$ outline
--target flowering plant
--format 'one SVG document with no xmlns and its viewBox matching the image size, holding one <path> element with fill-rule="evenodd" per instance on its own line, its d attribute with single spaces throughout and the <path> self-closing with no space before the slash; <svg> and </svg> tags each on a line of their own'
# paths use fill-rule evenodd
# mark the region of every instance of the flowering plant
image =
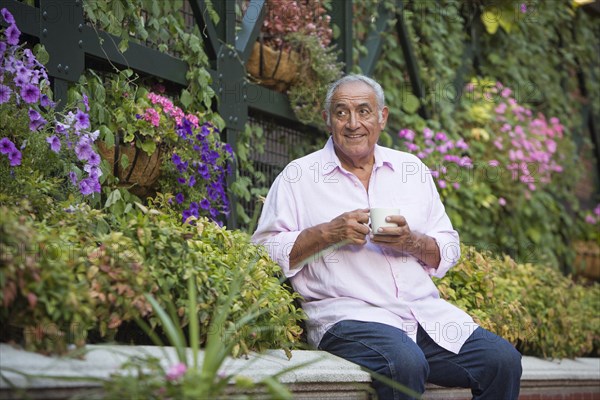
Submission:
<svg viewBox="0 0 600 400">
<path fill-rule="evenodd" d="M 528 200 L 533 192 L 552 183 L 557 184 L 556 180 L 564 170 L 567 159 L 565 152 L 557 149 L 569 150 L 569 142 L 564 136 L 564 128 L 557 117 L 547 118 L 543 113 L 535 113 L 529 108 L 519 103 L 512 89 L 499 82 L 495 83 L 483 80 L 474 80 L 466 86 L 466 96 L 464 96 L 464 113 L 468 114 L 468 119 L 477 123 L 468 132 L 471 145 L 480 156 L 488 169 L 485 174 L 508 198 L 523 195 Z M 499 201 L 503 206 L 507 200 L 500 196 Z"/>
<path fill-rule="evenodd" d="M 462 177 L 465 176 L 464 172 L 472 168 L 473 164 L 471 158 L 466 154 L 470 146 L 462 138 L 455 140 L 449 138 L 447 134 L 443 132 L 435 132 L 431 129 L 426 127 L 422 129 L 422 135 L 417 135 L 413 130 L 407 129 L 403 129 L 398 133 L 399 138 L 403 140 L 403 145 L 407 151 L 414 154 L 424 162 L 430 170 L 432 175 L 435 179 L 438 186 L 441 190 L 457 190 L 461 188 Z"/>
<path fill-rule="evenodd" d="M 219 129 L 211 122 L 203 122 L 204 117 L 202 113 L 185 112 L 165 94 L 165 88 L 161 85 L 154 85 L 154 90 L 148 90 L 144 85 L 136 83 L 132 70 L 122 70 L 117 75 L 109 74 L 103 79 L 92 71 L 82 80 L 72 94 L 75 98 L 80 93 L 90 93 L 90 98 L 99 100 L 91 103 L 91 118 L 100 126 L 102 145 L 110 148 L 119 143 L 138 147 L 150 156 L 161 148 L 161 177 L 159 182 L 160 190 L 165 193 L 173 193 L 175 197 L 172 204 L 181 211 L 184 222 L 190 217 L 205 216 L 215 220 L 221 215 L 227 215 L 229 211 L 229 202 L 226 191 L 226 179 L 231 170 L 230 163 L 234 157 L 230 145 L 221 142 Z"/>
<path fill-rule="evenodd" d="M 233 152 L 231 146 L 220 141 L 219 134 L 219 129 L 209 122 L 200 125 L 197 119 L 191 121 L 185 116 L 177 127 L 178 141 L 171 154 L 170 160 L 164 165 L 165 179 L 160 180 L 162 188 L 176 194 L 175 201 L 178 207 L 182 209 L 182 218 L 185 223 L 190 217 L 208 216 L 215 221 L 220 214 L 227 216 L 229 212 L 229 201 L 227 195 L 227 185 L 226 178 L 231 172 L 231 162 L 233 158 Z"/>
<path fill-rule="evenodd" d="M 50 83 L 45 68 L 38 60 L 31 50 L 19 45 L 20 32 L 11 13 L 4 7 L 1 12 L 3 18 L 9 25 L 2 33 L 0 40 L 0 112 L 3 117 L 0 121 L 0 130 L 3 136 L 0 140 L 0 151 L 3 174 L 3 187 L 7 190 L 12 187 L 19 187 L 21 178 L 34 174 L 65 175 L 65 168 L 56 167 L 55 171 L 49 171 L 49 158 L 59 165 L 66 159 L 68 180 L 85 196 L 100 192 L 99 178 L 102 174 L 99 155 L 94 151 L 94 143 L 98 135 L 98 131 L 92 132 L 88 114 L 88 99 L 84 97 L 78 107 L 65 113 L 57 111 L 56 105 L 51 99 Z M 3 173 L 8 170 L 12 180 Z M 14 167 L 20 167 L 23 171 L 17 172 Z M 46 141 L 46 149 L 39 145 Z M 49 155 L 47 150 L 53 152 L 55 156 Z"/>
<path fill-rule="evenodd" d="M 321 46 L 324 48 L 330 45 L 333 36 L 333 32 L 330 26 L 331 18 L 324 7 L 322 0 L 314 0 L 292 1 L 286 2 L 278 0 L 269 0 L 267 3 L 267 12 L 261 28 L 261 32 L 265 37 L 265 44 L 277 49 L 289 50 L 290 46 L 285 37 L 289 34 L 300 32 L 308 36 L 314 36 L 318 38 Z"/>
</svg>

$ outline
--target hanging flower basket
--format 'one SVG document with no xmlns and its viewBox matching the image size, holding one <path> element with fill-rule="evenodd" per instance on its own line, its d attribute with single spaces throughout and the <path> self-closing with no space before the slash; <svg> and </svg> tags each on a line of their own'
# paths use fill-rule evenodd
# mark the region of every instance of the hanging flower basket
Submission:
<svg viewBox="0 0 600 400">
<path fill-rule="evenodd" d="M 116 145 L 111 148 L 107 147 L 104 143 L 100 142 L 98 148 L 100 154 L 112 167 L 112 172 L 115 177 L 118 177 L 120 185 L 128 188 L 134 194 L 140 197 L 146 197 L 152 193 L 159 177 L 162 157 L 166 150 L 162 146 L 158 146 L 152 155 L 149 156 L 145 151 L 135 145 L 135 142 Z M 124 154 L 129 162 L 126 168 L 122 168 L 122 160 Z"/>
<path fill-rule="evenodd" d="M 300 60 L 299 54 L 293 50 L 277 50 L 258 41 L 254 43 L 253 50 L 246 65 L 246 71 L 262 85 L 273 89 L 280 92 L 286 92 L 292 84 L 296 81 L 298 74 L 298 67 Z"/>
<path fill-rule="evenodd" d="M 600 247 L 595 241 L 579 241 L 574 243 L 574 247 L 576 252 L 576 256 L 573 269 L 575 275 L 585 277 L 589 279 L 600 281 Z"/>
</svg>

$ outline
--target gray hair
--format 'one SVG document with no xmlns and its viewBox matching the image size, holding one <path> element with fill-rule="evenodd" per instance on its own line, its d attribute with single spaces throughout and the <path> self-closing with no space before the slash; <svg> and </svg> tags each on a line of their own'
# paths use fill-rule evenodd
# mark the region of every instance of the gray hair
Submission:
<svg viewBox="0 0 600 400">
<path fill-rule="evenodd" d="M 362 82 L 369 86 L 374 92 L 376 97 L 378 114 L 380 123 L 383 119 L 383 115 L 382 111 L 385 106 L 385 97 L 384 92 L 380 84 L 375 80 L 364 75 L 356 74 L 349 74 L 339 79 L 330 85 L 327 92 L 324 104 L 324 107 L 327 118 L 327 125 L 331 125 L 331 100 L 337 89 L 344 84 L 354 82 Z"/>
</svg>

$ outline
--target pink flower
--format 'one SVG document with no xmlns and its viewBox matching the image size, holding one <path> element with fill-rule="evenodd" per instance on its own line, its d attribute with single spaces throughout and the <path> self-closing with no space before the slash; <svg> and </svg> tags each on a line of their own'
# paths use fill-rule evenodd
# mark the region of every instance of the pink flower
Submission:
<svg viewBox="0 0 600 400">
<path fill-rule="evenodd" d="M 413 141 L 415 137 L 415 134 L 412 130 L 408 129 L 402 129 L 399 133 L 399 137 L 407 140 L 412 142 Z"/>
<path fill-rule="evenodd" d="M 521 3 L 520 8 L 520 12 L 524 14 L 528 13 L 527 12 L 527 7 L 526 3 Z"/>
<path fill-rule="evenodd" d="M 144 119 L 145 120 L 151 123 L 153 126 L 158 127 L 160 124 L 160 116 L 158 112 L 154 109 L 152 108 L 147 108 L 145 112 Z"/>
<path fill-rule="evenodd" d="M 442 189 L 446 188 L 447 187 L 447 183 L 443 180 L 439 180 L 438 183 L 439 187 Z"/>
<path fill-rule="evenodd" d="M 495 108 L 495 112 L 498 114 L 504 114 L 506 110 L 507 107 L 505 103 L 501 103 Z"/>
<path fill-rule="evenodd" d="M 501 206 L 505 206 L 507 202 L 506 202 L 505 198 L 501 197 L 498 200 L 499 205 Z"/>
<path fill-rule="evenodd" d="M 181 363 L 177 363 L 169 368 L 166 375 L 167 380 L 168 380 L 172 381 L 177 380 L 183 376 L 186 372 L 187 371 L 187 367 L 185 364 Z"/>
<path fill-rule="evenodd" d="M 423 130 L 424 138 L 427 139 L 432 139 L 434 135 L 432 130 L 428 128 L 424 128 Z"/>
<path fill-rule="evenodd" d="M 496 167 L 500 164 L 498 160 L 490 160 L 488 163 L 488 165 L 493 166 L 491 167 Z"/>
<path fill-rule="evenodd" d="M 555 153 L 557 148 L 557 145 L 555 141 L 550 139 L 546 140 L 546 146 L 549 152 L 551 153 Z"/>
<path fill-rule="evenodd" d="M 600 216 L 600 204 L 598 204 L 594 209 L 594 211 L 593 211 L 595 215 Z"/>
<path fill-rule="evenodd" d="M 596 220 L 593 215 L 586 215 L 585 220 L 586 223 L 594 225 L 596 222 Z"/>
<path fill-rule="evenodd" d="M 512 90 L 508 88 L 504 88 L 501 92 L 501 96 L 505 98 L 509 97 L 512 93 Z"/>
</svg>

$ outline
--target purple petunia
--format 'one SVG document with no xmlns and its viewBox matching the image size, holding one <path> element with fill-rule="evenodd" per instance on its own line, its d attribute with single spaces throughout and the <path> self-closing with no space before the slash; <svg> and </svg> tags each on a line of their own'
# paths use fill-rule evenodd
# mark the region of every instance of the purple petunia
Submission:
<svg viewBox="0 0 600 400">
<path fill-rule="evenodd" d="M 99 178 L 103 174 L 101 169 L 96 165 L 85 164 L 84 169 L 88 174 L 90 178 L 95 178 L 95 179 Z"/>
<path fill-rule="evenodd" d="M 42 127 L 47 124 L 47 120 L 40 116 L 40 118 L 30 121 L 29 126 L 30 131 L 34 132 L 38 130 Z"/>
<path fill-rule="evenodd" d="M 13 142 L 9 139 L 5 137 L 1 139 L 0 140 L 0 154 L 8 154 L 16 150 L 16 147 Z"/>
<path fill-rule="evenodd" d="M 192 187 L 195 185 L 196 181 L 195 175 L 194 177 L 193 174 L 189 179 L 188 184 L 191 188 Z"/>
<path fill-rule="evenodd" d="M 4 85 L 0 85 L 0 104 L 2 104 L 7 102 L 11 99 L 10 98 L 12 91 L 9 86 Z"/>
<path fill-rule="evenodd" d="M 40 99 L 40 104 L 41 106 L 46 108 L 51 107 L 54 105 L 47 95 L 43 94 Z"/>
<path fill-rule="evenodd" d="M 177 166 L 181 163 L 181 159 L 179 155 L 175 153 L 173 153 L 172 158 L 172 162 L 173 162 L 175 166 Z"/>
<path fill-rule="evenodd" d="M 6 41 L 9 44 L 14 46 L 18 45 L 21 33 L 20 31 L 15 24 L 11 24 L 5 31 Z"/>
<path fill-rule="evenodd" d="M 57 153 L 59 152 L 61 148 L 61 144 L 60 140 L 56 135 L 52 135 L 51 137 L 46 138 L 46 140 L 49 144 L 50 146 L 50 148 L 53 152 Z"/>
<path fill-rule="evenodd" d="M 86 196 L 95 193 L 99 193 L 101 189 L 100 185 L 98 180 L 94 178 L 88 177 L 89 178 L 82 179 L 79 183 L 79 189 L 82 195 Z"/>
<path fill-rule="evenodd" d="M 73 171 L 72 171 L 68 173 L 69 179 L 73 185 L 77 185 L 78 181 L 77 174 Z"/>
<path fill-rule="evenodd" d="M 8 25 L 9 24 L 15 24 L 16 21 L 15 20 L 13 16 L 6 8 L 2 8 L 0 11 L 0 13 Z"/>
<path fill-rule="evenodd" d="M 183 203 L 183 202 L 185 199 L 183 194 L 182 193 L 178 193 L 175 197 L 175 199 L 179 205 L 180 204 Z"/>
<path fill-rule="evenodd" d="M 8 154 L 9 159 L 10 163 L 10 166 L 17 166 L 21 164 L 22 155 L 20 151 L 19 150 L 15 148 L 13 151 Z"/>
<path fill-rule="evenodd" d="M 95 166 L 99 165 L 101 161 L 101 157 L 95 152 L 92 151 L 89 155 L 87 160 L 89 165 L 94 166 Z"/>
<path fill-rule="evenodd" d="M 79 140 L 75 147 L 75 152 L 79 160 L 83 160 L 87 161 L 92 153 L 94 153 L 93 149 L 88 139 L 84 137 Z"/>
<path fill-rule="evenodd" d="M 25 84 L 21 89 L 21 93 L 20 94 L 24 101 L 30 104 L 35 103 L 39 100 L 40 95 L 40 91 L 39 88 L 33 85 L 29 84 Z"/>
<path fill-rule="evenodd" d="M 205 198 L 200 202 L 200 207 L 203 209 L 208 210 L 211 206 L 211 204 L 209 200 Z"/>
<path fill-rule="evenodd" d="M 90 126 L 89 115 L 84 112 L 78 109 L 77 108 L 77 112 L 75 116 L 75 129 L 78 131 L 89 128 Z"/>
<path fill-rule="evenodd" d="M 69 126 L 59 122 L 56 122 L 55 132 L 60 134 L 65 133 Z"/>
<path fill-rule="evenodd" d="M 41 118 L 41 114 L 37 111 L 33 109 L 30 108 L 28 112 L 28 115 L 30 119 L 30 121 L 35 121 L 40 119 Z"/>
</svg>

